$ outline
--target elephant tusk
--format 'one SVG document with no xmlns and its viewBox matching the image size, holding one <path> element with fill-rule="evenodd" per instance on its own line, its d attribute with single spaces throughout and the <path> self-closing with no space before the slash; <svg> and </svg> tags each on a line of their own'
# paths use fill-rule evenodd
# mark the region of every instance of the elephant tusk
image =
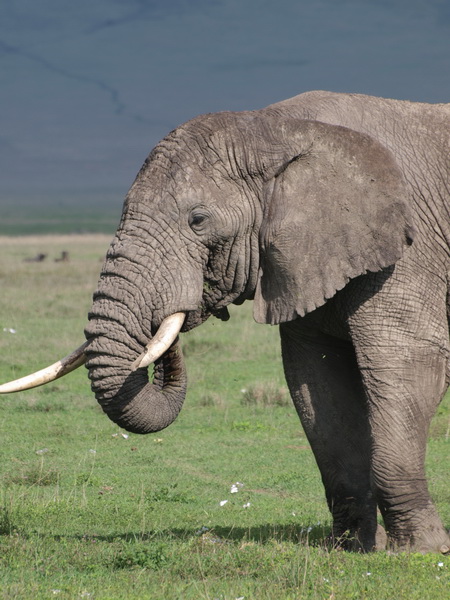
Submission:
<svg viewBox="0 0 450 600">
<path fill-rule="evenodd" d="M 16 392 L 34 388 L 45 384 L 60 378 L 81 366 L 86 362 L 86 356 L 84 352 L 88 342 L 86 342 L 70 354 L 53 364 L 41 370 L 13 381 L 8 382 L 0 386 L 0 394 Z"/>
<path fill-rule="evenodd" d="M 131 368 L 132 371 L 149 366 L 152 363 L 165 353 L 170 347 L 179 333 L 185 319 L 185 313 L 179 312 L 166 317 L 161 324 L 156 334 L 147 345 L 145 351 L 132 363 Z"/>
</svg>

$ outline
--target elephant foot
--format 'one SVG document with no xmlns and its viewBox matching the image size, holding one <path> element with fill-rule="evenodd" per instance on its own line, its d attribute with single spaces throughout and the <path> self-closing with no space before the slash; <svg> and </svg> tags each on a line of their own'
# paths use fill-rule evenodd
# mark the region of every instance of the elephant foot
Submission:
<svg viewBox="0 0 450 600">
<path fill-rule="evenodd" d="M 450 556 L 450 534 L 441 527 L 432 528 L 431 527 L 426 530 L 422 530 L 419 534 L 412 535 L 406 540 L 399 540 L 392 535 L 388 535 L 388 549 L 395 552 L 413 552 L 425 554 L 428 553 L 435 553 Z"/>
<path fill-rule="evenodd" d="M 419 538 L 413 541 L 401 542 L 386 533 L 384 527 L 378 524 L 376 530 L 374 538 L 371 536 L 365 535 L 360 531 L 353 531 L 349 530 L 342 532 L 339 536 L 335 533 L 330 535 L 327 541 L 329 546 L 335 549 L 356 552 L 389 551 L 390 553 L 413 552 L 425 554 L 428 553 L 435 553 L 450 557 L 450 535 L 444 531 L 444 536 L 429 535 L 427 536 L 423 535 Z"/>
</svg>

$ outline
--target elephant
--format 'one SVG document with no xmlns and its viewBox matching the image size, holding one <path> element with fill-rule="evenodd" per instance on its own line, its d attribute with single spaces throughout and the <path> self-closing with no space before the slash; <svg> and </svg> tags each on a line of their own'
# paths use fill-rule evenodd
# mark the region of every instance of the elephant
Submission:
<svg viewBox="0 0 450 600">
<path fill-rule="evenodd" d="M 366 552 L 385 546 L 393 551 L 450 552 L 450 539 L 429 494 L 424 465 L 428 427 L 449 383 L 450 151 L 450 104 L 430 104 L 314 90 L 257 110 L 200 115 L 175 129 L 153 148 L 126 196 L 120 224 L 107 253 L 85 331 L 86 341 L 76 352 L 13 388 L 41 385 L 86 362 L 93 392 L 107 416 L 132 433 L 158 432 L 172 423 L 182 408 L 187 381 L 179 336 L 213 316 L 226 321 L 229 317 L 227 305 L 253 301 L 253 315 L 257 323 L 279 325 L 283 366 L 290 394 L 319 467 L 332 520 L 332 540 L 343 547 Z M 379 509 L 385 529 L 376 521 Z M 147 372 L 154 362 L 153 381 Z M 7 383 L 0 391 L 12 391 Z"/>
</svg>

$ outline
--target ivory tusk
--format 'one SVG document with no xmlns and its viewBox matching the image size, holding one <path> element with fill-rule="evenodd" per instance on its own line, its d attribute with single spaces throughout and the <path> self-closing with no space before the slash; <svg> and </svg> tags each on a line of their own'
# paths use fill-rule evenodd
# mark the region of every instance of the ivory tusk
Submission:
<svg viewBox="0 0 450 600">
<path fill-rule="evenodd" d="M 165 353 L 170 347 L 179 333 L 185 318 L 185 313 L 179 312 L 166 317 L 161 324 L 157 332 L 147 345 L 145 351 L 132 363 L 131 368 L 132 371 L 149 366 L 152 363 Z"/>
<path fill-rule="evenodd" d="M 86 362 L 86 357 L 84 351 L 88 343 L 87 341 L 73 352 L 55 363 L 41 370 L 13 381 L 0 385 L 0 394 L 16 392 L 34 388 L 45 384 L 55 380 L 67 374 L 81 366 Z"/>
</svg>

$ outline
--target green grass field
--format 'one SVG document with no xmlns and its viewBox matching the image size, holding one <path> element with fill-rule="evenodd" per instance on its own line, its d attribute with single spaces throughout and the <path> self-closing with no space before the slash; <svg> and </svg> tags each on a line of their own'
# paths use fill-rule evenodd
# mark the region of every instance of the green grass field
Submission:
<svg viewBox="0 0 450 600">
<path fill-rule="evenodd" d="M 84 368 L 49 386 L 0 398 L 1 432 L 0 599 L 125 599 L 292 600 L 297 599 L 444 600 L 450 596 L 450 559 L 435 555 L 399 554 L 356 555 L 333 550 L 324 545 L 330 524 L 319 473 L 293 407 L 288 402 L 280 363 L 277 328 L 253 324 L 250 304 L 234 309 L 228 324 L 213 319 L 182 338 L 188 366 L 189 394 L 180 416 L 170 428 L 152 436 L 126 435 L 101 412 L 91 392 Z M 42 367 L 68 353 L 83 340 L 83 329 L 100 268 L 111 235 L 0 238 L 0 344 L 1 348 L 0 381 L 6 381 Z M 448 399 L 441 406 L 431 428 L 427 464 L 431 491 L 446 525 L 450 526 L 449 460 L 450 456 L 450 409 Z M 42 263 L 23 261 L 40 253 L 48 255 Z M 54 262 L 63 250 L 69 252 L 70 262 Z"/>
</svg>

